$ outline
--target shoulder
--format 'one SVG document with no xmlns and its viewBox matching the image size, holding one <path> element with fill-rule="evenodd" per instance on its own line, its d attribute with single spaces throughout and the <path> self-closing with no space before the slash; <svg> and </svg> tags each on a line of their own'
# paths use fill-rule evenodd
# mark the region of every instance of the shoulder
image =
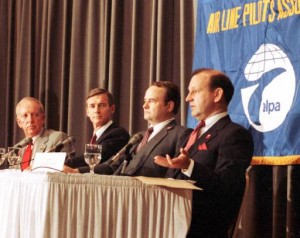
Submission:
<svg viewBox="0 0 300 238">
<path fill-rule="evenodd" d="M 186 140 L 186 138 L 188 138 L 190 134 L 193 130 L 189 128 L 179 125 L 175 125 L 166 129 L 168 130 L 167 134 L 170 139 L 171 137 L 173 141 L 177 141 L 181 142 Z"/>
<path fill-rule="evenodd" d="M 116 123 L 112 123 L 105 131 L 105 133 L 117 133 L 128 134 L 128 137 L 129 135 L 128 131 L 124 128 L 120 126 L 119 127 Z"/>
<path fill-rule="evenodd" d="M 230 131 L 236 131 L 243 132 L 247 134 L 251 134 L 250 133 L 246 128 L 239 124 L 230 120 L 230 122 L 229 123 L 225 125 L 225 128 Z"/>
<path fill-rule="evenodd" d="M 218 130 L 222 129 L 230 131 L 234 131 L 236 130 L 248 132 L 248 130 L 244 127 L 241 125 L 237 123 L 232 121 L 229 116 L 227 116 L 225 117 L 220 119 L 213 127 Z"/>
<path fill-rule="evenodd" d="M 116 138 L 128 140 L 130 136 L 129 135 L 128 131 L 122 127 L 119 126 L 114 123 L 106 129 L 100 138 L 100 140 L 110 139 L 112 138 Z"/>
<path fill-rule="evenodd" d="M 43 134 L 42 132 L 41 136 L 47 136 L 56 137 L 54 136 L 60 137 L 58 136 L 63 137 L 67 137 L 67 134 L 65 132 L 53 130 L 54 129 L 44 129 Z"/>
<path fill-rule="evenodd" d="M 66 139 L 68 136 L 65 132 L 53 130 L 51 129 L 44 129 L 44 130 L 41 135 L 41 138 L 49 138 L 49 140 L 58 140 L 60 141 Z"/>
<path fill-rule="evenodd" d="M 186 132 L 191 133 L 189 132 L 193 131 L 193 129 L 185 127 L 186 126 L 182 126 L 178 125 L 180 126 L 176 126 L 176 129 L 179 131 L 186 133 Z"/>
<path fill-rule="evenodd" d="M 231 140 L 229 141 L 236 140 L 240 140 L 247 141 L 252 144 L 253 144 L 253 139 L 251 134 L 250 131 L 241 125 L 237 123 L 231 121 L 225 125 L 222 131 L 222 136 L 224 139 L 225 140 Z"/>
<path fill-rule="evenodd" d="M 176 125 L 167 126 L 167 130 L 171 132 L 173 132 L 181 134 L 185 134 L 189 133 L 187 134 L 191 133 L 192 129 L 190 128 L 185 127 L 180 125 L 174 124 Z"/>
</svg>

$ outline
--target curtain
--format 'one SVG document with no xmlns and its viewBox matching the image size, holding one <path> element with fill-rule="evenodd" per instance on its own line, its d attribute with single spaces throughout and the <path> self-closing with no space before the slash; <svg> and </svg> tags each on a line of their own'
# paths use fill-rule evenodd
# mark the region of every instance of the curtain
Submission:
<svg viewBox="0 0 300 238">
<path fill-rule="evenodd" d="M 300 237 L 300 165 L 272 166 L 263 165 L 261 166 L 253 166 L 248 169 L 247 176 L 247 184 L 245 193 L 233 237 L 238 238 L 244 238 L 261 237 L 265 238 L 270 237 L 277 238 L 288 237 Z"/>
<path fill-rule="evenodd" d="M 181 88 L 182 98 L 181 110 L 177 117 L 178 123 L 185 125 L 186 112 L 185 93 L 191 75 L 194 39 L 194 14 L 195 4 L 193 0 L 100 0 L 0 0 L 0 29 L 1 33 L 0 50 L 0 90 L 1 96 L 0 127 L 2 134 L 0 141 L 0 145 L 4 147 L 12 145 L 24 137 L 23 133 L 17 126 L 15 119 L 15 106 L 20 99 L 26 96 L 31 96 L 40 99 L 45 106 L 46 116 L 46 127 L 64 131 L 76 138 L 76 151 L 82 152 L 84 143 L 88 142 L 92 132 L 92 126 L 86 116 L 85 107 L 85 98 L 89 90 L 95 87 L 104 87 L 113 93 L 117 109 L 113 119 L 132 134 L 145 129 L 147 124 L 143 117 L 143 111 L 142 107 L 145 90 L 154 81 L 166 80 L 175 82 Z"/>
</svg>

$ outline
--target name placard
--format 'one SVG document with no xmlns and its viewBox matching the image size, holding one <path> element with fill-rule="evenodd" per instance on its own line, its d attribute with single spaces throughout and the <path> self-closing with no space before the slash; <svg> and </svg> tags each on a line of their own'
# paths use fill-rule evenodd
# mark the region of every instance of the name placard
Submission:
<svg viewBox="0 0 300 238">
<path fill-rule="evenodd" d="M 33 163 L 31 170 L 34 171 L 42 171 L 53 172 L 62 171 L 63 169 L 64 162 L 66 157 L 66 152 L 51 152 L 45 153 L 41 152 L 37 152 L 35 155 Z"/>
</svg>

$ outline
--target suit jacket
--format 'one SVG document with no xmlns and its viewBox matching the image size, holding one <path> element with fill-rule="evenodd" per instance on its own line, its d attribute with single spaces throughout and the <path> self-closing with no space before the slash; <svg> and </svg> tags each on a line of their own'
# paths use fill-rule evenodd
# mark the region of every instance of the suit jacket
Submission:
<svg viewBox="0 0 300 238">
<path fill-rule="evenodd" d="M 126 145 L 129 139 L 129 134 L 124 128 L 117 126 L 117 124 L 113 122 L 103 133 L 97 140 L 96 143 L 102 145 L 102 149 L 101 158 L 102 156 L 100 163 L 102 163 L 106 161 L 111 157 L 117 153 L 122 147 Z M 74 168 L 78 168 L 81 173 L 85 173 L 90 171 L 89 167 L 85 162 L 84 157 L 85 156 L 81 155 L 80 156 L 72 158 L 64 163 L 68 166 Z"/>
<path fill-rule="evenodd" d="M 181 126 L 176 125 L 176 121 L 174 120 L 167 125 L 157 134 L 143 147 L 139 151 L 138 153 L 135 153 L 135 148 L 131 149 L 131 154 L 126 157 L 124 157 L 111 165 L 109 165 L 112 171 L 107 173 L 106 168 L 110 162 L 109 161 L 103 165 L 99 165 L 99 167 L 95 169 L 95 173 L 107 174 L 111 174 L 113 173 L 119 175 L 122 167 L 122 163 L 125 159 L 129 161 L 129 165 L 127 166 L 123 175 L 132 176 L 138 176 L 161 177 L 165 177 L 167 169 L 158 165 L 154 163 L 154 157 L 157 155 L 164 155 L 169 154 L 172 158 L 177 153 L 178 153 L 181 147 L 180 147 L 186 140 L 190 134 L 191 130 Z"/>
<path fill-rule="evenodd" d="M 49 129 L 44 128 L 41 133 L 39 137 L 37 139 L 34 144 L 34 149 L 32 154 L 31 159 L 33 159 L 35 155 L 35 153 L 40 152 L 46 152 L 53 148 L 69 137 L 66 133 Z M 67 153 L 67 154 L 66 158 L 71 157 L 75 154 L 75 150 L 72 143 L 70 143 L 63 147 L 61 151 Z M 19 154 L 22 158 L 26 147 L 23 148 L 19 150 Z M 16 147 L 22 143 L 23 139 L 14 146 Z M 8 163 L 6 163 L 6 168 L 8 168 Z"/>
<path fill-rule="evenodd" d="M 195 164 L 191 177 L 187 179 L 195 180 L 197 186 L 203 188 L 203 191 L 193 191 L 193 201 L 192 220 L 189 237 L 227 237 L 227 233 L 230 226 L 234 221 L 239 210 L 245 187 L 245 172 L 251 161 L 254 149 L 253 140 L 249 132 L 241 126 L 231 121 L 228 115 L 220 120 L 198 139 L 188 152 L 190 157 L 194 160 Z M 177 173 L 176 178 L 187 178 L 182 172 Z M 175 171 L 169 170 L 168 175 L 173 172 Z"/>
</svg>

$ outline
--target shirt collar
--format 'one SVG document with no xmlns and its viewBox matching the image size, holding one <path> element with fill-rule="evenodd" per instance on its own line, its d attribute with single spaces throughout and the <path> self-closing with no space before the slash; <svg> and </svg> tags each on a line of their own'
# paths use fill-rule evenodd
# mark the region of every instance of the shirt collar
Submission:
<svg viewBox="0 0 300 238">
<path fill-rule="evenodd" d="M 111 119 L 109 122 L 108 122 L 97 130 L 98 131 L 93 132 L 96 134 L 97 139 L 101 137 L 104 132 L 113 122 Z"/>
<path fill-rule="evenodd" d="M 176 119 L 174 118 L 170 118 L 172 119 L 169 119 L 165 121 L 159 123 L 153 126 L 151 125 L 148 127 L 153 127 L 153 131 L 150 136 L 148 140 L 148 141 L 161 131 L 162 129 L 172 121 Z"/>
<path fill-rule="evenodd" d="M 205 132 L 209 129 L 218 121 L 222 118 L 228 115 L 228 112 L 221 112 L 223 113 L 219 113 L 214 115 L 210 117 L 205 120 L 205 125 L 201 130 L 201 134 L 205 133 Z"/>
</svg>

